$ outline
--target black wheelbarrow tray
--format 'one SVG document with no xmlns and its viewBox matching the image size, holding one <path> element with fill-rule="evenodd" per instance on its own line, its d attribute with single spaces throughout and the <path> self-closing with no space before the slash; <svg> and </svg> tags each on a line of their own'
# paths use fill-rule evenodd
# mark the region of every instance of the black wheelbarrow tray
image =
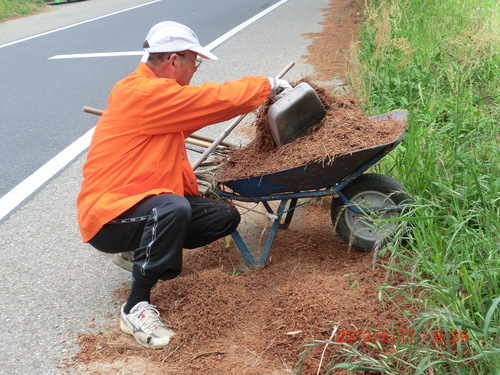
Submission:
<svg viewBox="0 0 500 375">
<path fill-rule="evenodd" d="M 332 222 L 339 236 L 352 247 L 359 251 L 367 251 L 385 244 L 392 238 L 397 229 L 397 220 L 408 197 L 403 188 L 398 182 L 384 175 L 371 173 L 364 173 L 402 142 L 407 128 L 406 128 L 391 142 L 358 150 L 336 157 L 333 161 L 308 164 L 257 177 L 226 181 L 217 181 L 215 193 L 220 196 L 231 200 L 262 203 L 273 223 L 259 259 L 255 259 L 237 230 L 231 235 L 239 250 L 250 267 L 263 267 L 268 259 L 278 228 L 288 228 L 299 199 L 327 196 L 332 196 L 331 213 Z M 407 121 L 408 111 L 397 110 L 370 118 L 377 120 L 385 120 L 390 117 L 399 121 Z M 269 205 L 269 201 L 280 201 L 276 211 Z M 374 219 L 390 219 L 376 221 Z"/>
</svg>

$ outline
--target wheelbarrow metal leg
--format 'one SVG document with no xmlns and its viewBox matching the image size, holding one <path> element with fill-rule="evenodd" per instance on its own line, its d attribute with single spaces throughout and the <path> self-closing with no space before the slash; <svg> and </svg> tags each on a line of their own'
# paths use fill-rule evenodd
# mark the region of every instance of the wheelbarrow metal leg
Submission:
<svg viewBox="0 0 500 375">
<path fill-rule="evenodd" d="M 289 226 L 293 216 L 298 199 L 299 198 L 294 198 L 290 200 L 290 204 L 288 210 L 288 211 L 285 217 L 285 221 L 278 226 L 283 229 L 287 229 Z"/>
<path fill-rule="evenodd" d="M 279 205 L 278 210 L 276 213 L 277 219 L 273 221 L 271 228 L 264 247 L 260 259 L 257 261 L 255 260 L 238 231 L 236 229 L 231 235 L 239 250 L 245 260 L 251 267 L 258 268 L 264 267 L 266 263 L 269 256 L 274 239 L 278 230 L 280 226 L 280 219 L 284 212 L 288 200 L 282 200 Z"/>
<path fill-rule="evenodd" d="M 285 221 L 284 222 L 279 224 L 279 227 L 284 229 L 288 228 L 293 216 L 293 215 L 298 199 L 297 197 L 292 197 L 294 198 L 290 199 L 290 204 L 285 217 Z M 268 213 L 274 214 L 274 212 L 267 201 L 264 201 L 260 203 L 262 203 L 266 209 Z M 281 214 L 280 217 L 282 216 Z"/>
</svg>

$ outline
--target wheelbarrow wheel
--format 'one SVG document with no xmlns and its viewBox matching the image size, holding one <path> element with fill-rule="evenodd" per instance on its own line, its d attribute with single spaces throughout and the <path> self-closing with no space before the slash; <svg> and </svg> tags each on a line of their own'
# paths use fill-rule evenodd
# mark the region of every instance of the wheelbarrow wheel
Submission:
<svg viewBox="0 0 500 375">
<path fill-rule="evenodd" d="M 409 198 L 404 189 L 398 182 L 387 176 L 379 174 L 367 173 L 360 176 L 340 192 L 350 201 L 351 206 L 360 211 L 354 212 L 338 198 L 332 199 L 331 210 L 332 222 L 336 231 L 343 240 L 356 250 L 363 252 L 382 247 L 395 235 L 399 225 L 398 221 L 391 221 L 377 222 L 377 219 L 393 219 L 401 216 L 401 207 Z"/>
</svg>

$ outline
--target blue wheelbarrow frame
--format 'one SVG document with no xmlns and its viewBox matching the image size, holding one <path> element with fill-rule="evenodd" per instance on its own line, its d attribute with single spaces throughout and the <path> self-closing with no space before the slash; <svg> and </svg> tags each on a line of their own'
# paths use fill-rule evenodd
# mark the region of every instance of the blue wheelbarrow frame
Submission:
<svg viewBox="0 0 500 375">
<path fill-rule="evenodd" d="M 253 178 L 219 182 L 215 194 L 230 200 L 246 202 L 262 203 L 268 213 L 274 219 L 265 244 L 259 259 L 255 259 L 238 231 L 234 231 L 231 236 L 248 265 L 255 268 L 263 267 L 267 262 L 278 228 L 288 228 L 299 199 L 329 196 L 339 197 L 349 210 L 358 213 L 362 213 L 341 191 L 362 174 L 379 161 L 403 141 L 406 131 L 406 127 L 394 140 L 388 143 L 361 149 L 337 157 L 330 163 L 323 162 L 305 165 Z M 390 118 L 397 120 L 407 121 L 408 111 L 397 110 L 370 118 L 377 120 L 384 120 Z M 276 211 L 268 203 L 272 201 L 280 201 Z M 225 187 L 231 189 L 231 192 L 225 191 Z M 285 215 L 284 223 L 280 222 Z"/>
</svg>

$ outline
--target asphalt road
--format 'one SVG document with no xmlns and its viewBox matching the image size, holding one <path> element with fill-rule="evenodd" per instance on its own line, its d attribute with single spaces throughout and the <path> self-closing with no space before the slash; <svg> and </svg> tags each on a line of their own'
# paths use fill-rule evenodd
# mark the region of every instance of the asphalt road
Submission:
<svg viewBox="0 0 500 375">
<path fill-rule="evenodd" d="M 85 157 L 84 152 L 20 208 L 0 224 L 0 272 L 2 283 L 0 318 L 0 374 L 61 374 L 66 372 L 59 367 L 62 360 L 69 358 L 76 352 L 75 339 L 78 333 L 108 329 L 117 325 L 120 302 L 112 291 L 130 282 L 130 274 L 115 266 L 109 258 L 81 242 L 76 221 L 75 202 L 81 179 L 81 170 Z M 95 116 L 80 112 L 83 104 L 103 108 L 112 83 L 135 68 L 140 57 L 123 57 L 48 61 L 49 57 L 58 54 L 137 50 L 151 25 L 166 18 L 173 19 L 173 5 L 179 3 L 178 20 L 191 25 L 205 45 L 275 2 L 269 1 L 217 0 L 184 2 L 161 1 L 110 17 L 104 18 L 0 49 L 2 103 L 8 99 L 10 104 L 1 106 L 1 149 L 15 140 L 16 145 L 9 149 L 14 156 L 1 156 L 2 179 L 20 164 L 22 149 L 28 149 L 27 165 L 19 168 L 28 173 L 93 126 L 96 120 Z M 291 81 L 309 75 L 314 71 L 304 60 L 310 41 L 302 34 L 321 31 L 322 10 L 329 0 L 289 0 L 212 50 L 221 60 L 204 62 L 194 77 L 193 85 L 208 80 L 219 82 L 247 75 L 275 75 L 291 60 L 297 64 L 286 77 Z M 5 43 L 148 2 L 129 0 L 88 0 L 62 6 L 45 13 L 0 24 L 0 42 Z M 205 129 L 206 135 L 219 134 L 227 125 L 221 124 Z M 243 141 L 245 137 L 235 131 L 230 137 L 235 141 Z M 15 118 L 15 122 L 4 128 L 3 122 Z M 11 187 L 23 174 L 9 182 Z M 123 369 L 123 374 L 133 373 L 132 369 Z M 251 2 L 253 9 L 244 9 Z M 51 95 L 53 89 L 62 91 Z M 239 5 L 230 9 L 233 2 Z"/>
<path fill-rule="evenodd" d="M 86 54 L 110 52 L 140 51 L 145 36 L 152 25 L 167 18 L 190 25 L 198 34 L 204 46 L 279 0 L 260 0 L 249 1 L 217 0 L 205 1 L 187 0 L 181 2 L 155 1 L 133 9 L 54 30 L 31 39 L 0 45 L 0 79 L 1 85 L 0 128 L 1 139 L 0 156 L 0 197 L 7 193 L 94 126 L 95 119 L 80 111 L 83 104 L 101 108 L 105 107 L 108 93 L 114 83 L 137 66 L 137 56 L 52 59 L 52 57 L 63 54 Z M 99 0 L 76 3 L 61 3 L 58 7 L 88 8 Z"/>
</svg>

